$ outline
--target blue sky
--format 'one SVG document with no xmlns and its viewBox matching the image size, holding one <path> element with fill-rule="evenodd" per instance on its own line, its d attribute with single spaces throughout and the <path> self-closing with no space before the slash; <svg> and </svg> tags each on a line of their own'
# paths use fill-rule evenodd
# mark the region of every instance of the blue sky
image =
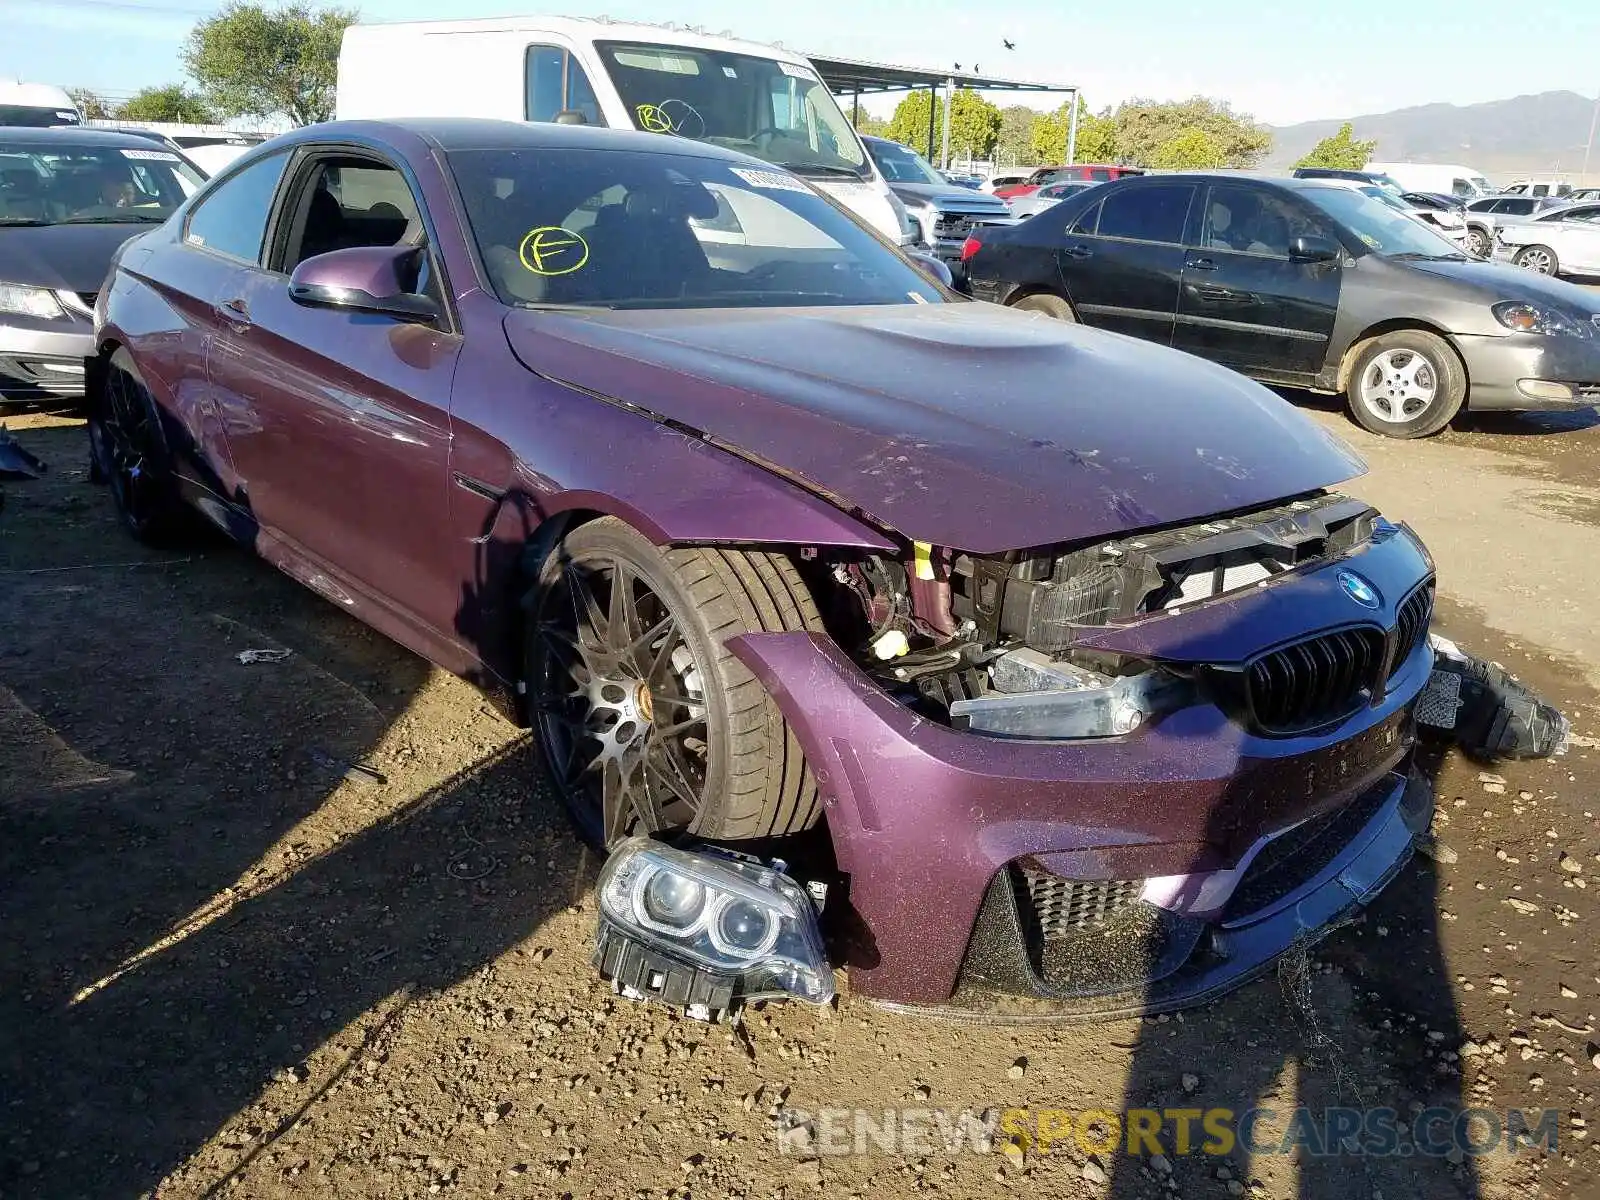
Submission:
<svg viewBox="0 0 1600 1200">
<path fill-rule="evenodd" d="M 1270 124 L 1373 112 L 1436 101 L 1468 103 L 1563 87 L 1593 96 L 1600 88 L 1600 5 L 1564 0 L 1523 12 L 1501 0 L 1324 0 L 1276 9 L 1240 2 L 1204 5 L 1185 0 L 1066 4 L 1058 0 L 1012 0 L 1007 4 L 951 0 L 812 0 L 800 4 L 756 6 L 737 0 L 677 0 L 665 6 L 638 0 L 602 0 L 596 5 L 478 0 L 445 10 L 434 0 L 369 0 L 360 6 L 365 20 L 484 16 L 535 11 L 691 23 L 805 51 L 925 66 L 976 65 L 991 73 L 1078 84 L 1094 108 L 1137 96 L 1170 99 L 1201 93 L 1225 99 Z M 177 48 L 195 19 L 213 7 L 199 0 L 0 0 L 0 14 L 11 29 L 0 52 L 0 74 L 124 93 L 181 77 Z M 1502 35 L 1520 29 L 1525 39 L 1520 50 Z M 1002 37 L 1017 43 L 1014 51 L 1003 50 Z"/>
</svg>

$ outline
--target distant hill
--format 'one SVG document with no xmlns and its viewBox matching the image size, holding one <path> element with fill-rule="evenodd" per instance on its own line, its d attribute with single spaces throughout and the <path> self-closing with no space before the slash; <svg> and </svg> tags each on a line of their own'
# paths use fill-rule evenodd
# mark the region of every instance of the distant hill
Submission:
<svg viewBox="0 0 1600 1200">
<path fill-rule="evenodd" d="M 1274 147 L 1264 165 L 1272 169 L 1290 166 L 1324 138 L 1337 132 L 1343 120 L 1352 120 L 1357 138 L 1377 140 L 1375 160 L 1453 163 L 1474 166 L 1497 182 L 1507 182 L 1506 177 L 1531 173 L 1564 175 L 1575 180 L 1581 168 L 1594 110 L 1594 100 L 1570 91 L 1554 91 L 1465 106 L 1434 104 L 1351 118 L 1314 121 L 1272 128 Z M 1600 179 L 1600 149 L 1598 145 L 1589 166 L 1591 179 Z"/>
</svg>

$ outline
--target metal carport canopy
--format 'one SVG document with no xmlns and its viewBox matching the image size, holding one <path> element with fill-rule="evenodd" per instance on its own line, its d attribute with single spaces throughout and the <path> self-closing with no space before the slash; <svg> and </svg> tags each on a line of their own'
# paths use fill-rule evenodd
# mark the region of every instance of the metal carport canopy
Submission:
<svg viewBox="0 0 1600 1200">
<path fill-rule="evenodd" d="M 859 97 L 863 94 L 927 89 L 931 94 L 945 88 L 946 122 L 941 166 L 948 165 L 949 109 L 955 89 L 1028 93 L 1066 93 L 1076 99 L 1078 89 L 1075 85 L 1057 84 L 1012 79 L 956 70 L 940 71 L 807 54 L 808 59 L 835 95 L 851 94 L 856 102 L 852 121 L 859 116 Z M 1069 100 L 1072 105 L 1070 112 L 1067 164 L 1074 162 L 1077 122 L 1077 104 Z M 930 104 L 929 119 L 929 150 L 932 157 L 933 108 Z"/>
</svg>

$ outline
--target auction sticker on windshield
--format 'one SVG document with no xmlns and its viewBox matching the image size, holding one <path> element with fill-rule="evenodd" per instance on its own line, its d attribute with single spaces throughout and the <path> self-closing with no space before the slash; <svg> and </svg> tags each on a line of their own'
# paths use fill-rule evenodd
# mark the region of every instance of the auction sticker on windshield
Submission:
<svg viewBox="0 0 1600 1200">
<path fill-rule="evenodd" d="M 127 159 L 143 161 L 179 162 L 177 154 L 165 151 L 134 149 L 123 149 L 119 152 Z"/>
<path fill-rule="evenodd" d="M 805 67 L 780 61 L 776 64 L 783 73 L 794 78 L 815 81 L 817 77 L 811 70 Z"/>
<path fill-rule="evenodd" d="M 745 168 L 731 167 L 730 172 L 752 187 L 774 190 L 781 190 L 808 193 L 809 189 L 798 179 L 790 175 L 779 172 L 755 170 Z"/>
</svg>

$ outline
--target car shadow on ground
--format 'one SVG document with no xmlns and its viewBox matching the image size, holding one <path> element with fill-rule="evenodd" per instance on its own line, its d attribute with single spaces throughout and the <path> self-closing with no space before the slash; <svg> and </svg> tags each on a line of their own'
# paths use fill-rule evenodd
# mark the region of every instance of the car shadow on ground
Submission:
<svg viewBox="0 0 1600 1200">
<path fill-rule="evenodd" d="M 469 689 L 442 712 L 417 710 L 433 670 L 243 552 L 212 543 L 155 553 L 119 535 L 107 495 L 83 482 L 82 428 L 31 432 L 27 444 L 53 465 L 50 478 L 15 489 L 0 530 L 0 875 L 6 882 L 0 912 L 0 1192 L 36 1197 L 145 1195 L 277 1080 L 306 1081 L 308 1056 L 323 1051 L 303 1105 L 243 1134 L 241 1168 L 359 1063 L 414 997 L 451 986 L 521 943 L 583 891 L 589 866 L 552 803 L 543 801 L 532 743 L 485 713 Z M 449 721 L 493 744 L 464 771 L 416 746 L 455 740 Z"/>
<path fill-rule="evenodd" d="M 1590 407 L 1556 411 L 1463 411 L 1452 421 L 1445 434 L 1480 434 L 1492 436 L 1535 437 L 1569 434 L 1600 426 L 1600 409 Z M 1276 393 L 1297 406 L 1309 410 L 1345 415 L 1348 421 L 1347 405 L 1343 397 L 1285 387 L 1274 387 Z M 1352 422 L 1352 432 L 1360 428 Z M 1484 443 L 1491 449 L 1493 443 Z"/>
</svg>

